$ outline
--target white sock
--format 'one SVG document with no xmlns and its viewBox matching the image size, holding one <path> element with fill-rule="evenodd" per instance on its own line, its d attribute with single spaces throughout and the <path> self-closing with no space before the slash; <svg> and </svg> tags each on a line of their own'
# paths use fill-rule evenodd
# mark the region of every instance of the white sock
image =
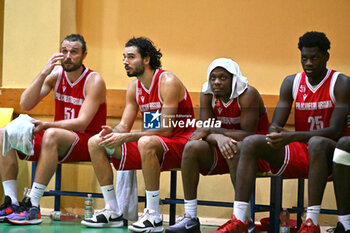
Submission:
<svg viewBox="0 0 350 233">
<path fill-rule="evenodd" d="M 198 217 L 197 216 L 197 199 L 192 199 L 194 200 L 184 200 L 184 203 L 185 213 L 189 214 L 191 217 L 192 218 Z"/>
<path fill-rule="evenodd" d="M 350 230 L 350 214 L 348 215 L 344 215 L 338 216 L 339 223 L 340 222 L 341 222 L 345 229 L 345 231 Z"/>
<path fill-rule="evenodd" d="M 104 198 L 105 204 L 105 209 L 111 209 L 117 212 L 118 213 L 120 213 L 119 207 L 117 202 L 115 190 L 113 185 L 109 185 L 105 186 L 101 186 L 101 190 Z"/>
<path fill-rule="evenodd" d="M 6 195 L 10 197 L 12 201 L 12 204 L 19 205 L 18 199 L 17 196 L 17 180 L 7 180 L 2 182 L 4 191 L 4 195 L 6 196 Z"/>
<path fill-rule="evenodd" d="M 34 181 L 29 195 L 29 196 L 31 200 L 32 206 L 34 206 L 38 207 L 39 205 L 40 200 L 43 195 L 46 188 L 46 186 L 35 182 Z"/>
<path fill-rule="evenodd" d="M 316 206 L 311 206 L 307 208 L 307 212 L 306 219 L 311 219 L 315 225 L 318 225 L 318 220 L 320 212 L 321 206 L 322 205 L 314 205 Z"/>
<path fill-rule="evenodd" d="M 237 219 L 244 223 L 245 223 L 247 214 L 247 211 L 249 207 L 249 203 L 247 202 L 238 201 L 234 201 L 234 214 Z"/>
<path fill-rule="evenodd" d="M 159 212 L 159 204 L 160 196 L 159 198 L 160 190 L 152 191 L 147 191 L 146 189 L 146 208 L 153 210 L 158 214 Z"/>
</svg>

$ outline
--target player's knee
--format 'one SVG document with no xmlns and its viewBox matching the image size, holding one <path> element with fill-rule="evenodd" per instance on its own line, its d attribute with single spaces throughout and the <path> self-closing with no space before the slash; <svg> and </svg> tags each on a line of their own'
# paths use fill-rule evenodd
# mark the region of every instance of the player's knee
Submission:
<svg viewBox="0 0 350 233">
<path fill-rule="evenodd" d="M 48 146 L 51 147 L 57 147 L 58 143 L 58 138 L 59 138 L 57 130 L 54 128 L 50 128 L 46 130 L 45 131 L 42 141 L 42 145 Z"/>
<path fill-rule="evenodd" d="M 200 153 L 203 148 L 202 141 L 196 140 L 195 141 L 191 141 L 187 142 L 184 148 L 182 159 L 183 162 L 187 162 L 189 161 L 196 160 L 197 159 L 197 155 Z"/>
<path fill-rule="evenodd" d="M 328 143 L 327 142 L 327 138 L 319 136 L 315 136 L 311 138 L 310 138 L 308 142 L 309 147 L 311 144 L 312 146 L 317 145 L 324 142 Z"/>
<path fill-rule="evenodd" d="M 99 144 L 100 140 L 99 135 L 95 135 L 90 138 L 89 137 L 88 144 L 88 148 L 90 156 L 90 157 L 94 155 L 94 151 L 98 148 L 100 147 Z"/>
<path fill-rule="evenodd" d="M 326 156 L 331 156 L 332 153 L 334 148 L 334 142 L 330 139 L 318 136 L 313 136 L 315 137 L 310 138 L 308 142 L 308 151 L 310 159 L 310 162 L 314 161 L 321 161 L 320 158 Z"/>
<path fill-rule="evenodd" d="M 340 138 L 336 145 L 336 147 L 345 151 L 350 152 L 350 136 L 346 136 L 348 137 L 344 137 Z"/>
<path fill-rule="evenodd" d="M 96 135 L 92 136 L 90 139 L 89 137 L 88 143 L 88 147 L 90 151 L 90 149 L 92 150 L 99 146 L 99 144 L 100 140 L 99 135 Z"/>
<path fill-rule="evenodd" d="M 159 139 L 155 136 L 142 136 L 138 141 L 138 149 L 142 157 L 156 154 L 158 147 L 160 144 Z"/>
<path fill-rule="evenodd" d="M 264 135 L 252 135 L 243 139 L 243 140 L 240 147 L 240 151 L 247 155 L 248 156 L 257 156 L 257 152 L 258 154 L 260 150 L 261 152 L 261 148 L 266 146 L 266 139 Z"/>
</svg>

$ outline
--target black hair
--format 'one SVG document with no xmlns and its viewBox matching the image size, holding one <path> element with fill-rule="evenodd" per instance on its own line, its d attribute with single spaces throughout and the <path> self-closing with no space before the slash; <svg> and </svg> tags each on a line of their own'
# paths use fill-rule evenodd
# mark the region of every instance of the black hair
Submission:
<svg viewBox="0 0 350 233">
<path fill-rule="evenodd" d="M 71 34 L 67 36 L 63 39 L 62 43 L 64 41 L 75 42 L 76 42 L 76 41 L 81 43 L 82 47 L 82 51 L 83 55 L 85 53 L 87 49 L 86 47 L 86 43 L 83 36 L 79 34 Z"/>
<path fill-rule="evenodd" d="M 129 47 L 133 46 L 137 47 L 138 51 L 141 55 L 142 58 L 150 57 L 150 65 L 152 69 L 162 68 L 161 67 L 161 62 L 160 60 L 162 56 L 162 54 L 159 48 L 159 50 L 156 49 L 152 41 L 147 38 L 143 37 L 137 37 L 139 38 L 132 37 L 125 45 L 125 47 Z"/>
<path fill-rule="evenodd" d="M 326 53 L 330 48 L 330 42 L 329 40 L 323 32 L 309 31 L 311 32 L 307 32 L 302 36 L 299 39 L 298 47 L 300 51 L 301 51 L 303 47 L 317 47 L 322 51 Z"/>
</svg>

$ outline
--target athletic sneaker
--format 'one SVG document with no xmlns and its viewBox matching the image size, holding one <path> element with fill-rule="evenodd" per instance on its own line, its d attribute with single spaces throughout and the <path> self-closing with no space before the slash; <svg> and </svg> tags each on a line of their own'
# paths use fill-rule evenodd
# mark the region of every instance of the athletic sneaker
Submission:
<svg viewBox="0 0 350 233">
<path fill-rule="evenodd" d="M 336 233 L 350 233 L 350 230 L 345 231 L 345 229 L 342 223 L 340 222 L 338 222 L 336 227 L 333 232 Z"/>
<path fill-rule="evenodd" d="M 320 226 L 318 225 L 314 225 L 313 221 L 311 220 L 313 219 L 308 218 L 302 225 L 298 232 L 299 233 L 320 233 Z"/>
<path fill-rule="evenodd" d="M 246 224 L 239 220 L 233 215 L 232 214 L 232 218 L 224 224 L 215 231 L 211 233 L 248 233 L 248 224 Z"/>
<path fill-rule="evenodd" d="M 148 233 L 155 232 L 161 232 L 164 230 L 163 225 L 162 215 L 161 215 L 157 213 L 153 210 L 145 208 L 144 210 L 144 214 L 139 218 L 139 220 L 131 225 L 129 225 L 128 229 L 135 232 L 150 232 Z"/>
<path fill-rule="evenodd" d="M 192 218 L 189 214 L 185 213 L 184 217 L 175 224 L 166 228 L 165 233 L 200 233 L 200 223 L 198 218 L 196 217 Z"/>
<path fill-rule="evenodd" d="M 6 217 L 11 214 L 16 210 L 17 210 L 19 206 L 14 204 L 12 204 L 12 200 L 10 196 L 5 196 L 4 201 L 4 205 L 3 203 L 0 207 L 0 223 L 5 221 Z"/>
<path fill-rule="evenodd" d="M 81 221 L 81 224 L 86 226 L 89 227 L 94 227 L 98 228 L 103 227 L 123 227 L 123 215 L 117 213 L 113 210 L 109 209 L 104 209 L 94 214 L 91 218 L 85 219 Z"/>
<path fill-rule="evenodd" d="M 25 197 L 21 203 L 20 204 L 19 208 L 13 213 L 7 216 L 7 221 L 12 224 L 17 225 L 33 225 L 42 223 L 42 221 L 40 211 L 40 207 L 37 207 L 33 206 L 29 197 Z"/>
</svg>

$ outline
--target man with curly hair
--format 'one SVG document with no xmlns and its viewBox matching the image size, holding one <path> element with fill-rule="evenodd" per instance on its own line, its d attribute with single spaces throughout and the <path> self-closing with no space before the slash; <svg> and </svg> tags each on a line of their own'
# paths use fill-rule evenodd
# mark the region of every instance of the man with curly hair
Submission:
<svg viewBox="0 0 350 233">
<path fill-rule="evenodd" d="M 118 210 L 113 183 L 113 173 L 106 154 L 110 155 L 114 167 L 118 170 L 129 170 L 142 169 L 146 191 L 146 207 L 143 215 L 138 221 L 129 226 L 130 230 L 138 232 L 163 232 L 163 226 L 162 217 L 158 210 L 159 206 L 159 180 L 161 171 L 180 167 L 183 149 L 195 127 L 181 127 L 180 122 L 190 121 L 194 120 L 193 107 L 189 94 L 180 80 L 173 73 L 161 69 L 161 51 L 157 50 L 149 39 L 141 37 L 131 39 L 126 43 L 123 55 L 123 61 L 127 75 L 136 79 L 132 80 L 127 90 L 126 97 L 126 105 L 120 123 L 114 127 L 104 126 L 102 131 L 89 140 L 88 146 L 91 158 L 106 204 L 106 208 L 89 219 L 82 221 L 82 224 L 91 227 L 119 227 L 123 225 L 122 216 Z M 157 127 L 152 128 L 144 124 L 143 130 L 130 132 L 137 115 L 139 108 L 144 117 L 152 114 L 151 125 L 153 120 Z M 161 119 L 160 123 L 166 122 L 167 124 L 156 124 L 156 119 Z M 170 121 L 177 124 L 168 124 Z"/>
<path fill-rule="evenodd" d="M 274 113 L 272 122 L 267 135 L 254 135 L 247 137 L 243 140 L 236 176 L 236 189 L 234 207 L 234 216 L 232 222 L 235 227 L 235 232 L 247 232 L 246 217 L 248 202 L 254 186 L 257 159 L 262 158 L 269 163 L 274 174 L 285 177 L 298 178 L 309 178 L 309 207 L 306 221 L 298 232 L 320 232 L 317 211 L 319 214 L 323 190 L 319 188 L 321 179 L 325 185 L 328 174 L 320 171 L 327 166 L 327 162 L 318 161 L 318 154 L 313 151 L 320 144 L 311 137 L 320 136 L 337 140 L 344 134 L 349 135 L 349 129 L 345 127 L 350 101 L 350 78 L 326 67 L 329 57 L 330 42 L 324 33 L 311 31 L 300 37 L 298 47 L 301 52 L 301 61 L 304 72 L 287 76 L 281 85 L 279 101 Z M 294 102 L 295 112 L 295 131 L 286 131 L 284 127 Z"/>
</svg>

